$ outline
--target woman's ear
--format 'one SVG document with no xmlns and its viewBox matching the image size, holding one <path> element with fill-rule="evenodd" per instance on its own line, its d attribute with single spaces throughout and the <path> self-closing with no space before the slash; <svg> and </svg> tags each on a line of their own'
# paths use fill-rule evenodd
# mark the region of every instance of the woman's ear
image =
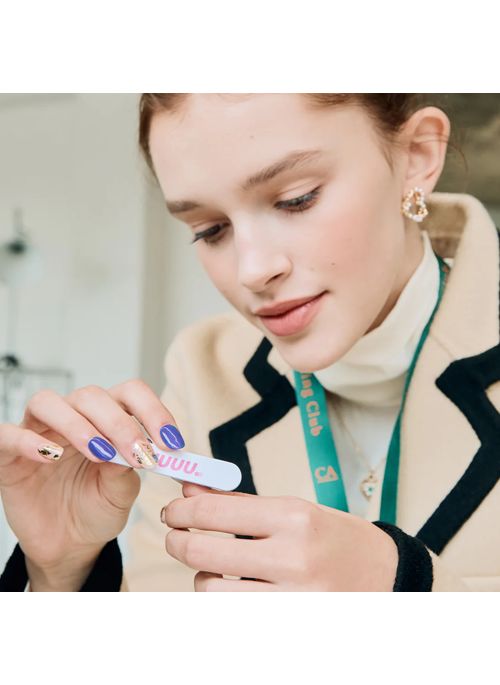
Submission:
<svg viewBox="0 0 500 685">
<path fill-rule="evenodd" d="M 406 192 L 415 187 L 423 188 L 426 197 L 432 192 L 443 170 L 450 133 L 450 121 L 444 112 L 438 108 L 429 106 L 419 110 L 405 123 L 404 132 L 407 154 L 407 164 L 405 180 L 405 188 Z"/>
</svg>

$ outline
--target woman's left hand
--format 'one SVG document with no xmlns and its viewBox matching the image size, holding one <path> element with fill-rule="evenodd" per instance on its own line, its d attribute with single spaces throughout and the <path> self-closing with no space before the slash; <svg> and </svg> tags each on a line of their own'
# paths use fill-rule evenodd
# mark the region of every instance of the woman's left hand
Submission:
<svg viewBox="0 0 500 685">
<path fill-rule="evenodd" d="M 219 492 L 191 484 L 183 484 L 184 499 L 175 499 L 162 510 L 162 521 L 173 529 L 166 535 L 166 549 L 169 554 L 191 568 L 199 571 L 195 579 L 195 591 L 393 591 L 398 561 L 397 548 L 391 537 L 365 519 L 295 497 L 268 497 Z M 249 540 L 190 532 L 191 528 L 253 537 Z M 254 580 L 225 579 L 222 575 L 235 576 Z"/>
</svg>

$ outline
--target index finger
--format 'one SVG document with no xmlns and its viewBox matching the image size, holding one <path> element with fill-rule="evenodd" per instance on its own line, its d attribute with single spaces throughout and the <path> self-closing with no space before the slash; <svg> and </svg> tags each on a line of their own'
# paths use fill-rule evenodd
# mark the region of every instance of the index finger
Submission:
<svg viewBox="0 0 500 685">
<path fill-rule="evenodd" d="M 154 442 L 160 447 L 163 443 L 170 450 L 178 450 L 184 448 L 185 442 L 180 432 L 174 417 L 150 387 L 143 381 L 135 378 L 112 387 L 107 391 L 122 408 L 137 419 L 145 428 Z"/>
<path fill-rule="evenodd" d="M 221 494 L 207 494 L 172 500 L 163 510 L 163 521 L 171 528 L 194 528 L 201 530 L 264 538 L 271 536 L 274 530 L 280 526 L 283 515 L 283 510 L 279 498 L 251 496 L 244 497 L 238 496 L 227 496 L 227 493 Z"/>
</svg>

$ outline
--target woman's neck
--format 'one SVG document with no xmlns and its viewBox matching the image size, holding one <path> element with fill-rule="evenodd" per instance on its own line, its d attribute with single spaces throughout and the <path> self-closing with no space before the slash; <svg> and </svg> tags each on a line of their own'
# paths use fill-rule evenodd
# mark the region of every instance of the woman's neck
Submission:
<svg viewBox="0 0 500 685">
<path fill-rule="evenodd" d="M 384 306 L 366 333 L 370 332 L 382 324 L 394 307 L 404 289 L 412 276 L 422 261 L 424 254 L 424 244 L 419 226 L 411 225 L 407 230 L 405 238 L 405 254 L 401 264 L 401 268 L 396 277 L 393 288 Z"/>
</svg>

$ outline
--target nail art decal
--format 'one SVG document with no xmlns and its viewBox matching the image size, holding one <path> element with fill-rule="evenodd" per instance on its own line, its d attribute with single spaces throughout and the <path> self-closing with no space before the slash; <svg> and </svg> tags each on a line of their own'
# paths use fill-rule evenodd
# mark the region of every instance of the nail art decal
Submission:
<svg viewBox="0 0 500 685">
<path fill-rule="evenodd" d="M 160 430 L 160 434 L 164 443 L 171 449 L 181 449 L 186 445 L 179 431 L 175 426 L 171 425 L 164 425 Z"/>
<path fill-rule="evenodd" d="M 95 437 L 90 440 L 88 444 L 89 449 L 95 456 L 104 461 L 111 461 L 116 454 L 115 448 L 108 442 L 104 439 L 100 437 Z"/>
<path fill-rule="evenodd" d="M 158 464 L 158 458 L 150 444 L 143 442 L 137 442 L 133 444 L 132 451 L 133 456 L 144 469 L 151 470 L 155 468 Z"/>
<path fill-rule="evenodd" d="M 39 454 L 53 461 L 59 460 L 64 450 L 59 446 L 51 444 L 53 445 L 39 445 L 37 449 Z"/>
</svg>

